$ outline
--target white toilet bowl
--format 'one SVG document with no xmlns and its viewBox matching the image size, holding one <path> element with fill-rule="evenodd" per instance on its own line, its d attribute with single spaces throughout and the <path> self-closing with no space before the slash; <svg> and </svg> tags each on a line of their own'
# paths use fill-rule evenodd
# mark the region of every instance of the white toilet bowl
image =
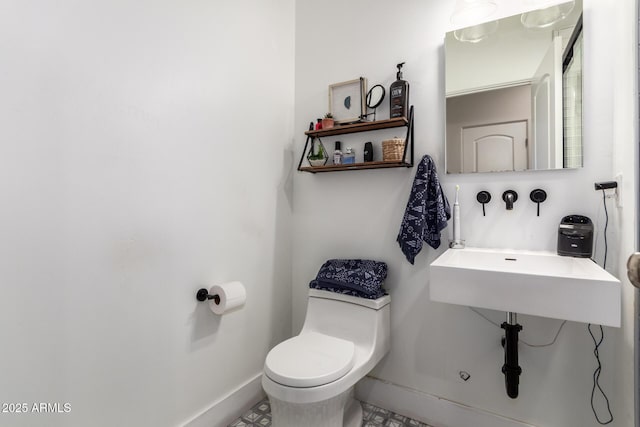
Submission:
<svg viewBox="0 0 640 427">
<path fill-rule="evenodd" d="M 310 288 L 307 312 L 303 329 L 299 335 L 283 342 L 272 349 L 266 357 L 262 385 L 270 400 L 274 427 L 344 427 L 360 426 L 362 422 L 362 409 L 353 396 L 354 385 L 370 371 L 390 349 L 390 299 L 388 295 L 375 300 L 361 298 Z"/>
</svg>

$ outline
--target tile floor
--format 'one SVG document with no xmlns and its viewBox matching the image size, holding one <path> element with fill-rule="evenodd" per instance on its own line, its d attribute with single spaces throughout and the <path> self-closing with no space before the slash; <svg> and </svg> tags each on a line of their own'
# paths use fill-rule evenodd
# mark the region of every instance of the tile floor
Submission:
<svg viewBox="0 0 640 427">
<path fill-rule="evenodd" d="M 364 414 L 362 427 L 429 427 L 428 425 L 394 413 L 388 410 L 363 402 L 362 404 Z M 270 407 L 268 399 L 264 399 L 244 414 L 239 418 L 229 425 L 229 427 L 271 427 L 271 418 Z"/>
</svg>

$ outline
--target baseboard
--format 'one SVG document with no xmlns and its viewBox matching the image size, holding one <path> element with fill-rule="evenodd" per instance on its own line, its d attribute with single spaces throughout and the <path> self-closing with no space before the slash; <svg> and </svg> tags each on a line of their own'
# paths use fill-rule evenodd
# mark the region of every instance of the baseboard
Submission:
<svg viewBox="0 0 640 427">
<path fill-rule="evenodd" d="M 467 406 L 432 395 L 371 377 L 365 377 L 356 386 L 356 398 L 358 399 L 436 427 L 535 427 L 535 426 L 475 408 Z"/>
<path fill-rule="evenodd" d="M 224 397 L 216 401 L 207 409 L 182 425 L 182 427 L 226 427 L 233 421 L 249 409 L 255 404 L 265 397 L 261 384 L 262 373 L 259 373 Z"/>
</svg>

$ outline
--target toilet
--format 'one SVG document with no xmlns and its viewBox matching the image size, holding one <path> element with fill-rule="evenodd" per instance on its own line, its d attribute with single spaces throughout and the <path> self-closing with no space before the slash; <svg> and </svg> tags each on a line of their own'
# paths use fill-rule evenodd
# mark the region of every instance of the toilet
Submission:
<svg viewBox="0 0 640 427">
<path fill-rule="evenodd" d="M 361 379 L 388 353 L 390 346 L 390 296 L 386 295 L 377 299 L 368 299 L 316 289 L 309 289 L 308 307 L 304 324 L 300 334 L 277 345 L 267 354 L 262 379 L 262 385 L 271 403 L 273 427 L 353 427 L 362 425 L 362 407 L 354 398 L 354 386 Z"/>
</svg>

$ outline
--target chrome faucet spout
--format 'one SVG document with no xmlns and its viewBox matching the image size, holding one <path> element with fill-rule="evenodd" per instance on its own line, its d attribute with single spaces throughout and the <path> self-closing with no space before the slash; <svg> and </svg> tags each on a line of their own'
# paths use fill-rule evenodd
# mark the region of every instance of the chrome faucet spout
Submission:
<svg viewBox="0 0 640 427">
<path fill-rule="evenodd" d="M 518 197 L 517 193 L 512 190 L 508 190 L 503 193 L 502 197 L 503 201 L 505 201 L 507 210 L 513 210 L 513 204 L 517 201 Z"/>
</svg>

